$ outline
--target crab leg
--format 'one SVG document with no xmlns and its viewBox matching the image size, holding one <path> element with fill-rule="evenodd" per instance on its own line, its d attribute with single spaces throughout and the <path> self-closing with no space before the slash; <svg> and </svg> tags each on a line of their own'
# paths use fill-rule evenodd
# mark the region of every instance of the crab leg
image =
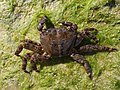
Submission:
<svg viewBox="0 0 120 90">
<path fill-rule="evenodd" d="M 25 40 L 20 41 L 24 43 L 22 44 L 20 44 L 17 49 L 15 53 L 16 56 L 21 56 L 19 54 L 23 49 L 23 48 L 36 52 L 41 54 L 45 52 L 43 51 L 41 45 L 33 41 L 27 39 Z"/>
<path fill-rule="evenodd" d="M 92 79 L 92 70 L 90 65 L 88 61 L 86 60 L 85 60 L 84 56 L 77 54 L 72 54 L 71 57 L 79 63 L 83 65 L 86 71 L 89 76 L 90 79 Z"/>
<path fill-rule="evenodd" d="M 82 53 L 90 52 L 99 51 L 108 51 L 109 52 L 117 50 L 116 48 L 112 48 L 105 46 L 93 45 L 86 45 L 81 47 L 80 46 L 79 52 Z"/>
<path fill-rule="evenodd" d="M 29 73 L 29 71 L 26 70 L 27 65 L 27 61 L 30 60 L 31 68 L 30 72 L 31 72 L 34 70 L 37 72 L 39 72 L 39 70 L 37 70 L 36 64 L 45 60 L 48 60 L 49 58 L 49 56 L 45 55 L 41 55 L 38 53 L 34 53 L 30 52 L 32 53 L 27 53 L 23 56 L 25 57 L 21 57 L 22 59 L 22 70 L 27 73 Z"/>
<path fill-rule="evenodd" d="M 35 55 L 33 55 L 30 60 L 31 68 L 30 72 L 32 72 L 34 69 L 36 72 L 40 72 L 37 70 L 36 61 L 37 63 L 37 59 Z"/>
<path fill-rule="evenodd" d="M 26 69 L 27 63 L 27 59 L 28 61 L 31 57 L 33 53 L 26 53 L 26 54 L 22 59 L 22 70 L 24 70 L 24 72 L 29 73 Z"/>
<path fill-rule="evenodd" d="M 95 41 L 97 44 L 98 42 L 98 41 L 94 33 L 94 35 L 91 33 L 93 32 L 97 33 L 98 31 L 94 28 L 87 28 L 85 29 L 84 30 L 84 34 Z"/>
<path fill-rule="evenodd" d="M 27 42 L 25 43 L 30 43 L 38 46 L 42 46 L 40 44 L 36 42 L 29 39 L 24 39 L 26 40 L 19 40 L 24 43 Z"/>
<path fill-rule="evenodd" d="M 77 37 L 77 38 L 75 46 L 79 45 L 81 42 L 85 37 L 88 37 L 94 41 L 96 42 L 94 43 L 98 43 L 98 41 L 95 35 L 91 34 L 94 32 L 98 33 L 96 32 L 98 31 L 94 28 L 87 28 L 83 30 L 83 32 L 78 34 Z"/>
<path fill-rule="evenodd" d="M 68 25 L 71 29 L 76 30 L 77 30 L 78 26 L 77 28 L 77 25 L 70 22 L 66 22 L 65 21 L 61 22 L 57 22 L 63 25 L 68 27 Z"/>
<path fill-rule="evenodd" d="M 34 69 L 36 72 L 39 72 L 39 70 L 37 70 L 36 64 L 45 60 L 48 60 L 50 57 L 46 55 L 41 55 L 37 53 L 35 53 L 31 56 L 30 61 L 31 67 L 31 71 L 30 71 L 31 73 Z"/>
</svg>

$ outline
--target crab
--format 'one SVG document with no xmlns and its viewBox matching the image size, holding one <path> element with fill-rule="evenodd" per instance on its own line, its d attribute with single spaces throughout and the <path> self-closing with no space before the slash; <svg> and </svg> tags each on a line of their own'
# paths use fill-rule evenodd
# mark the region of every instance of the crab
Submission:
<svg viewBox="0 0 120 90">
<path fill-rule="evenodd" d="M 92 79 L 93 78 L 92 71 L 91 67 L 88 61 L 85 59 L 84 54 L 85 53 L 90 53 L 98 51 L 105 51 L 109 52 L 117 50 L 115 49 L 117 48 L 112 48 L 105 46 L 101 46 L 97 44 L 98 42 L 97 38 L 96 37 L 94 33 L 93 35 L 94 30 L 96 32 L 98 31 L 94 28 L 87 28 L 85 29 L 81 32 L 77 32 L 78 27 L 77 25 L 70 22 L 63 21 L 61 22 L 57 22 L 61 24 L 61 27 L 57 28 L 50 28 L 44 29 L 44 24 L 47 20 L 47 18 L 45 17 L 43 17 L 38 24 L 38 30 L 40 33 L 40 43 L 35 42 L 29 39 L 21 40 L 21 44 L 20 44 L 15 52 L 15 55 L 21 57 L 22 59 L 22 70 L 24 70 L 24 72 L 29 73 L 33 71 L 39 72 L 39 71 L 36 66 L 38 62 L 42 62 L 43 61 L 48 60 L 51 58 L 56 57 L 61 58 L 59 57 L 69 56 L 73 58 L 73 60 L 74 60 L 83 65 L 90 79 Z M 92 40 L 96 43 L 95 44 L 91 44 L 80 46 L 80 45 L 82 42 L 86 37 Z M 23 49 L 31 50 L 33 52 L 29 52 L 22 56 L 20 54 Z M 31 70 L 29 71 L 26 70 L 27 62 L 27 60 L 30 60 L 31 68 Z"/>
</svg>

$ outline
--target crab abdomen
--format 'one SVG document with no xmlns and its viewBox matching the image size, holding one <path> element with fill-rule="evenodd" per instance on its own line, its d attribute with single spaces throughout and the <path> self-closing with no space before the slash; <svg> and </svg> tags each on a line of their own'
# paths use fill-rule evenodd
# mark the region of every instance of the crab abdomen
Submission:
<svg viewBox="0 0 120 90">
<path fill-rule="evenodd" d="M 40 41 L 43 48 L 45 52 L 46 52 L 50 55 L 53 56 L 57 56 L 61 57 L 61 56 L 69 54 L 69 52 L 73 46 L 74 43 L 76 38 L 76 33 L 74 31 L 70 30 L 69 30 L 66 28 L 50 28 L 50 29 L 43 31 L 40 36 Z"/>
</svg>

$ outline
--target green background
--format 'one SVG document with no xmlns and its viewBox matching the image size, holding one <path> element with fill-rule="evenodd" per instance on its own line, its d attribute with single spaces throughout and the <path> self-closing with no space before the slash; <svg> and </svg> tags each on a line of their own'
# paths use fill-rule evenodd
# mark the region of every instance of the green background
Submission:
<svg viewBox="0 0 120 90">
<path fill-rule="evenodd" d="M 0 90 L 120 90 L 120 39 L 120 1 L 116 0 L 116 6 L 111 9 L 105 5 L 109 0 L 0 0 Z M 79 28 L 78 29 L 78 33 L 82 30 L 87 27 L 92 27 L 97 28 L 99 32 L 97 36 L 99 39 L 99 44 L 107 46 L 114 47 L 118 49 L 118 51 L 109 53 L 105 52 L 98 53 L 91 55 L 84 55 L 89 62 L 92 68 L 93 72 L 93 80 L 90 80 L 87 75 L 83 66 L 78 63 L 67 58 L 61 58 L 62 63 L 61 64 L 57 58 L 53 60 L 46 62 L 40 72 L 41 73 L 32 72 L 34 73 L 28 74 L 24 73 L 21 69 L 21 63 L 22 63 L 20 58 L 15 56 L 14 53 L 17 47 L 20 43 L 20 40 L 26 39 L 30 39 L 39 42 L 39 33 L 37 27 L 38 22 L 44 15 L 48 16 L 50 20 L 54 23 L 56 27 L 59 27 L 57 23 L 59 21 L 69 21 L 77 24 Z M 21 54 L 25 54 L 28 50 L 23 50 Z M 31 68 L 29 61 L 27 69 Z M 37 66 L 40 67 L 40 65 Z"/>
</svg>

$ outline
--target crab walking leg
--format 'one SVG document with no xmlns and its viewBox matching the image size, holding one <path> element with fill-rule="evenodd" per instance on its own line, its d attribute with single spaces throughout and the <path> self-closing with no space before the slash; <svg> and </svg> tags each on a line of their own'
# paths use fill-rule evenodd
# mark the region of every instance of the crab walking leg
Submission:
<svg viewBox="0 0 120 90">
<path fill-rule="evenodd" d="M 38 46 L 42 46 L 40 44 L 36 42 L 29 39 L 24 39 L 26 40 L 20 40 L 20 42 L 26 43 L 30 43 Z"/>
<path fill-rule="evenodd" d="M 31 67 L 30 73 L 31 72 L 34 70 L 37 72 L 39 72 L 39 70 L 37 70 L 36 61 L 36 60 L 33 56 L 30 61 Z"/>
<path fill-rule="evenodd" d="M 22 57 L 18 54 L 23 50 L 23 45 L 21 43 L 17 48 L 16 52 L 15 50 L 15 55 L 18 56 Z"/>
<path fill-rule="evenodd" d="M 33 54 L 30 60 L 31 68 L 30 72 L 32 72 L 34 70 L 37 72 L 39 72 L 39 70 L 37 70 L 37 66 L 36 65 L 38 61 L 41 56 L 42 55 L 40 55 L 36 53 L 34 54 Z"/>
<path fill-rule="evenodd" d="M 89 76 L 90 79 L 92 79 L 92 70 L 90 65 L 88 61 L 86 60 L 85 60 L 84 56 L 77 54 L 72 54 L 71 57 L 79 63 L 83 65 L 86 71 Z"/>
<path fill-rule="evenodd" d="M 15 53 L 16 56 L 21 56 L 19 55 L 20 53 L 23 49 L 24 48 L 28 50 L 30 50 L 38 53 L 43 54 L 44 52 L 42 49 L 41 45 L 36 43 L 36 42 L 29 40 L 24 40 L 22 41 L 23 43 L 19 45 Z"/>
<path fill-rule="evenodd" d="M 22 70 L 24 70 L 24 72 L 29 73 L 26 69 L 27 63 L 27 59 L 28 61 L 31 57 L 33 53 L 26 53 L 26 54 L 22 59 Z"/>
<path fill-rule="evenodd" d="M 87 28 L 82 31 L 84 32 L 82 32 L 77 35 L 77 39 L 75 45 L 76 46 L 78 46 L 84 38 L 88 37 L 94 41 L 96 43 L 98 43 L 98 40 L 95 35 L 92 34 L 92 32 L 96 32 L 97 34 L 97 30 L 94 28 Z"/>
<path fill-rule="evenodd" d="M 105 46 L 93 45 L 87 45 L 80 47 L 79 51 L 80 53 L 84 53 L 88 52 L 89 54 L 89 52 L 100 51 L 106 51 L 111 52 L 117 50 L 116 48 L 112 48 Z"/>
<path fill-rule="evenodd" d="M 29 73 L 29 71 L 26 70 L 27 65 L 27 61 L 30 60 L 31 68 L 30 72 L 31 72 L 34 70 L 37 72 L 39 72 L 39 70 L 37 70 L 36 64 L 45 60 L 48 60 L 50 56 L 45 55 L 47 56 L 43 55 L 38 54 L 40 53 L 35 53 L 31 52 L 30 53 L 26 53 L 22 58 L 21 56 L 22 60 L 22 69 L 25 73 Z"/>
<path fill-rule="evenodd" d="M 22 69 L 24 72 L 29 73 L 26 69 L 27 63 L 27 59 L 24 57 L 23 56 L 22 63 Z"/>
<path fill-rule="evenodd" d="M 41 62 L 45 60 L 48 60 L 50 57 L 46 55 L 41 55 L 37 53 L 35 53 L 31 56 L 30 61 L 31 67 L 31 71 L 30 71 L 31 73 L 34 69 L 36 72 L 39 72 L 39 70 L 37 70 L 37 68 L 36 64 Z"/>
<path fill-rule="evenodd" d="M 96 32 L 97 33 L 98 32 L 97 29 L 93 28 L 88 28 L 84 29 L 84 31 L 85 35 L 92 39 L 97 43 L 98 43 L 98 41 L 95 35 L 92 34 L 92 32 Z"/>
</svg>

